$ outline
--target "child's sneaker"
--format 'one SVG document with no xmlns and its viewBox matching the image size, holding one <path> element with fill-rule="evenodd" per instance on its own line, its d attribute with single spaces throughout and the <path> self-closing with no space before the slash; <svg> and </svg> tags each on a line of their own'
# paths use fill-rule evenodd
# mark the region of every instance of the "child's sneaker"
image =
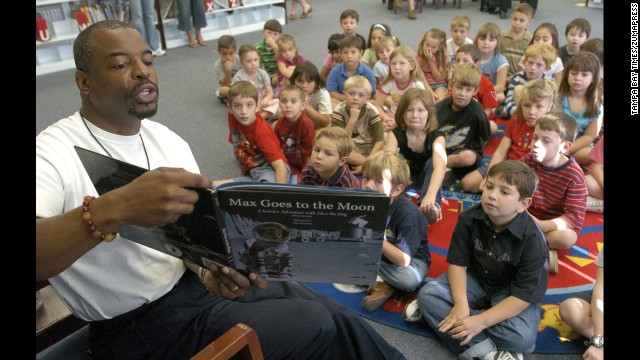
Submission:
<svg viewBox="0 0 640 360">
<path fill-rule="evenodd" d="M 520 353 L 511 352 L 502 350 L 498 350 L 500 351 L 494 351 L 484 356 L 484 360 L 523 360 L 524 358 L 522 354 Z"/>
<path fill-rule="evenodd" d="M 433 224 L 442 219 L 442 214 L 440 205 L 436 201 L 434 208 L 426 214 L 425 215 L 429 225 Z"/>
<path fill-rule="evenodd" d="M 362 305 L 366 310 L 371 312 L 374 311 L 384 304 L 387 300 L 393 296 L 396 290 L 390 286 L 383 281 L 378 281 L 375 285 L 371 286 L 368 293 L 369 295 L 365 296 L 362 300 Z"/>
<path fill-rule="evenodd" d="M 590 212 L 598 213 L 602 213 L 603 212 L 604 204 L 604 200 L 595 198 L 596 197 L 588 196 L 587 199 L 586 206 L 586 210 Z"/>
<path fill-rule="evenodd" d="M 552 274 L 557 274 L 559 269 L 558 258 L 557 251 L 555 250 L 550 249 L 549 252 L 549 272 L 554 273 Z"/>
<path fill-rule="evenodd" d="M 419 308 L 417 299 L 414 299 L 406 305 L 405 309 L 402 315 L 403 320 L 409 322 L 417 322 L 422 320 L 422 317 L 421 312 Z"/>
</svg>

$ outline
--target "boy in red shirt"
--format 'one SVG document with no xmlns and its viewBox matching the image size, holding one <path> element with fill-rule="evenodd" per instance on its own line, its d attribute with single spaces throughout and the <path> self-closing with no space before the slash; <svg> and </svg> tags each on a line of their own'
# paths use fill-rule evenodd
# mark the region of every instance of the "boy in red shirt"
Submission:
<svg viewBox="0 0 640 360">
<path fill-rule="evenodd" d="M 279 183 L 289 183 L 290 172 L 285 155 L 283 153 L 278 140 L 273 130 L 266 120 L 256 112 L 257 107 L 258 95 L 256 87 L 248 81 L 238 81 L 230 87 L 227 97 L 229 110 L 228 121 L 230 131 L 228 141 L 233 144 L 234 153 L 244 176 L 231 179 L 214 181 L 213 186 L 235 181 L 274 182 Z"/>
<path fill-rule="evenodd" d="M 284 154 L 286 157 L 292 174 L 298 175 L 308 162 L 311 155 L 315 133 L 313 122 L 307 116 L 304 111 L 305 105 L 305 95 L 301 88 L 294 85 L 286 85 L 280 90 L 279 99 L 280 109 L 282 114 L 278 121 L 274 125 L 274 130 Z M 294 184 L 298 181 L 292 181 Z"/>
</svg>

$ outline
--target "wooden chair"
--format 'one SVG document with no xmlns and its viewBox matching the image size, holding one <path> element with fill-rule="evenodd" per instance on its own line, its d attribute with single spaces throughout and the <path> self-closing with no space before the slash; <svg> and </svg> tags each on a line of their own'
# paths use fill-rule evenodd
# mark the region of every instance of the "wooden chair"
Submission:
<svg viewBox="0 0 640 360">
<path fill-rule="evenodd" d="M 87 355 L 89 327 L 87 322 L 80 319 L 71 314 L 62 303 L 53 289 L 49 286 L 47 281 L 36 283 L 36 290 L 40 290 L 44 304 L 42 308 L 36 312 L 36 354 L 42 353 L 37 357 L 41 360 L 63 360 L 88 359 Z M 260 360 L 264 359 L 258 337 L 252 328 L 242 323 L 238 323 L 216 339 L 192 358 L 192 360 L 228 360 L 237 354 L 241 359 Z M 45 324 L 43 318 L 47 316 Z"/>
</svg>

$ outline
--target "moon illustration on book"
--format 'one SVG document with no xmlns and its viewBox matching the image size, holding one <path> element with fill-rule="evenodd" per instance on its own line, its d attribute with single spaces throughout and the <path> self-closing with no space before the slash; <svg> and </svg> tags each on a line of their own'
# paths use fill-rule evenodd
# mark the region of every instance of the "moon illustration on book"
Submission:
<svg viewBox="0 0 640 360">
<path fill-rule="evenodd" d="M 177 257 L 182 257 L 182 250 L 176 246 L 170 243 L 165 243 L 164 245 L 165 249 L 173 255 Z"/>
</svg>

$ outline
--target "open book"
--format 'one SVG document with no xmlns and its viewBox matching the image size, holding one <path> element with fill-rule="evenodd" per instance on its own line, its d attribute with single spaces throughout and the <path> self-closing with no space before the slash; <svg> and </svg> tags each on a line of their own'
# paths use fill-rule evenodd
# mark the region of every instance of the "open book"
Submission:
<svg viewBox="0 0 640 360">
<path fill-rule="evenodd" d="M 237 182 L 220 185 L 214 189 L 194 189 L 200 195 L 192 214 L 181 216 L 177 222 L 160 227 L 147 228 L 133 225 L 122 226 L 119 236 L 162 252 L 207 267 L 213 262 L 232 267 L 244 273 L 255 272 L 270 280 L 344 283 L 362 285 L 374 285 L 380 261 L 389 202 L 389 198 L 378 192 L 362 190 L 282 184 Z M 148 170 L 76 146 L 77 153 L 98 193 L 102 194 L 127 184 Z"/>
</svg>

